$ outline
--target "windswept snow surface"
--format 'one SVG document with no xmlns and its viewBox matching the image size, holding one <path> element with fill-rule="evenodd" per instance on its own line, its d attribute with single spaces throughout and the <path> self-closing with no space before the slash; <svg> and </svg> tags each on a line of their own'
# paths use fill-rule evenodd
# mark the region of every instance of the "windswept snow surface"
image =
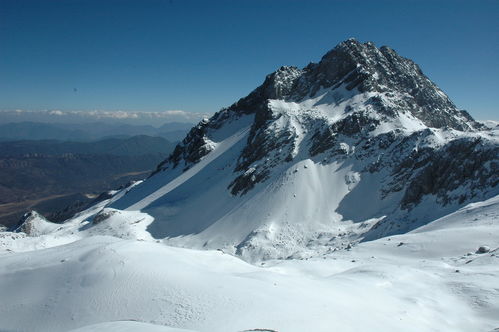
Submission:
<svg viewBox="0 0 499 332">
<path fill-rule="evenodd" d="M 499 326 L 499 237 L 499 196 L 483 202 L 474 203 L 410 233 L 363 243 L 346 250 L 337 251 L 306 260 L 272 260 L 253 265 L 220 251 L 202 251 L 166 246 L 151 239 L 140 241 L 107 236 L 88 236 L 64 245 L 40 250 L 22 252 L 22 246 L 35 247 L 33 241 L 40 240 L 48 247 L 61 243 L 55 236 L 20 237 L 14 242 L 2 241 L 0 252 L 0 331 L 66 331 L 79 328 L 83 331 L 172 331 L 176 328 L 198 331 L 236 332 L 257 330 L 294 331 L 490 331 Z M 489 246 L 490 252 L 481 254 L 476 253 L 479 246 Z M 1 233 L 3 239 L 16 233 Z M 105 219 L 95 227 L 105 225 Z"/>
<path fill-rule="evenodd" d="M 195 175 L 207 165 L 220 156 L 236 143 L 246 136 L 249 130 L 249 127 L 247 127 L 221 142 L 216 144 L 213 151 L 212 151 L 202 160 L 173 180 L 136 203 L 125 209 L 130 211 L 141 210 L 187 181 L 188 180 Z"/>
<path fill-rule="evenodd" d="M 173 328 L 164 326 L 144 323 L 133 321 L 117 321 L 115 322 L 107 322 L 103 323 L 95 324 L 69 331 L 72 332 L 99 332 L 103 331 L 108 332 L 195 332 L 191 330 Z"/>
</svg>

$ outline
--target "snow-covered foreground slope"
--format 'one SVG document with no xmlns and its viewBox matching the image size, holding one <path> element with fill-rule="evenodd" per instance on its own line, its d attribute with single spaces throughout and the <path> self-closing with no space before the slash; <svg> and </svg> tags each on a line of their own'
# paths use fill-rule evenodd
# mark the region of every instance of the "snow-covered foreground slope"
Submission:
<svg viewBox="0 0 499 332">
<path fill-rule="evenodd" d="M 114 322 L 109 322 L 94 324 L 73 330 L 70 332 L 100 332 L 104 331 L 107 332 L 148 332 L 195 332 L 191 330 L 173 328 L 160 325 L 150 324 L 133 321 L 116 321 Z"/>
<path fill-rule="evenodd" d="M 469 205 L 452 214 L 407 234 L 362 243 L 349 250 L 341 250 L 306 260 L 270 260 L 254 266 L 220 251 L 202 251 L 170 247 L 151 241 L 129 240 L 106 236 L 90 236 L 65 245 L 34 251 L 18 251 L 22 246 L 35 247 L 32 241 L 41 241 L 50 246 L 50 237 L 23 237 L 11 242 L 3 240 L 0 255 L 0 331 L 66 331 L 80 327 L 84 331 L 177 331 L 169 328 L 179 328 L 197 331 L 247 331 L 265 329 L 280 331 L 489 331 L 499 326 L 499 237 L 499 196 L 487 201 Z M 482 245 L 490 246 L 490 252 L 480 254 L 475 251 Z"/>
</svg>

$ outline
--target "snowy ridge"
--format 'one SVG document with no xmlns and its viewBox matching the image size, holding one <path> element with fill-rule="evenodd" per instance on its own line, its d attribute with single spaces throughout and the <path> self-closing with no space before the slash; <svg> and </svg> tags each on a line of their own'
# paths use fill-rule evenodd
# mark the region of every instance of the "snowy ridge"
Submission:
<svg viewBox="0 0 499 332">
<path fill-rule="evenodd" d="M 31 211 L 23 215 L 20 226 L 16 228 L 15 232 L 22 233 L 26 234 L 28 236 L 35 237 L 51 233 L 59 227 L 57 225 L 50 222 L 41 215 L 35 211 Z"/>
<path fill-rule="evenodd" d="M 249 127 L 240 131 L 223 141 L 214 145 L 211 152 L 207 156 L 197 163 L 191 168 L 183 173 L 175 179 L 143 199 L 127 208 L 125 210 L 131 211 L 140 210 L 146 207 L 156 200 L 184 183 L 208 164 L 221 155 L 245 136 L 249 132 Z"/>
</svg>

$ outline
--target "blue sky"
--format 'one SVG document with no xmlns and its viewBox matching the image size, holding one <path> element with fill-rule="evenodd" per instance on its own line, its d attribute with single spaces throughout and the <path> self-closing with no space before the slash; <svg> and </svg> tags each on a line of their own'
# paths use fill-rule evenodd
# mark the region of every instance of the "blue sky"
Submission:
<svg viewBox="0 0 499 332">
<path fill-rule="evenodd" d="M 157 111 L 175 109 L 197 112 L 214 112 L 244 96 L 261 83 L 266 75 L 282 65 L 305 66 L 309 61 L 318 62 L 323 54 L 343 40 L 353 36 L 361 41 L 373 41 L 377 46 L 388 45 L 404 56 L 415 60 L 427 75 L 443 89 L 459 107 L 466 109 L 477 119 L 499 119 L 499 1 L 292 1 L 180 1 L 72 0 L 60 1 L 0 0 L 0 109 L 123 110 Z"/>
</svg>

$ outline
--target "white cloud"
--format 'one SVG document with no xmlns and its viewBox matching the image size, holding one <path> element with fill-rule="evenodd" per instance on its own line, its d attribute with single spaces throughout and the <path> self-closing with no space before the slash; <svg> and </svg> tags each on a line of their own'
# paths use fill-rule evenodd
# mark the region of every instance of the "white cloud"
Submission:
<svg viewBox="0 0 499 332">
<path fill-rule="evenodd" d="M 160 125 L 169 122 L 182 122 L 195 123 L 206 117 L 211 115 L 207 113 L 197 113 L 180 110 L 169 110 L 153 112 L 131 111 L 124 111 L 120 110 L 114 111 L 101 110 L 83 111 L 75 110 L 71 111 L 55 110 L 45 110 L 37 111 L 17 109 L 13 111 L 9 110 L 0 110 L 0 123 L 24 121 L 47 122 L 63 122 L 68 123 L 72 122 L 111 121 L 134 122 L 132 123 L 143 124 Z"/>
</svg>

